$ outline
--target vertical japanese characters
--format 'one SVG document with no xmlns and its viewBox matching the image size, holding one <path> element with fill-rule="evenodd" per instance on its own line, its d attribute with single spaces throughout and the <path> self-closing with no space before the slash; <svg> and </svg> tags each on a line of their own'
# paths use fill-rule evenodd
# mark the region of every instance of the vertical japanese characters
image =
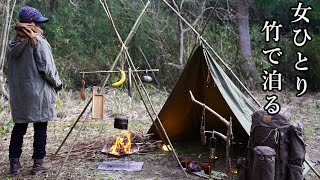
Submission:
<svg viewBox="0 0 320 180">
<path fill-rule="evenodd" d="M 304 21 L 301 23 L 307 23 L 308 25 L 310 21 L 309 19 L 306 15 L 308 10 L 312 10 L 312 7 L 308 6 L 309 7 L 302 7 L 304 3 L 300 2 L 299 2 L 297 7 L 291 8 L 291 10 L 295 11 L 294 16 L 295 19 L 290 23 L 297 24 L 302 22 L 299 21 Z M 312 37 L 308 34 L 308 30 L 305 28 L 303 29 L 298 27 L 294 29 L 293 30 L 294 35 L 293 42 L 296 47 L 303 47 L 307 42 L 312 40 Z M 297 60 L 298 60 L 295 64 L 295 70 L 300 71 L 306 71 L 310 69 L 302 63 L 308 62 L 308 58 L 304 56 L 302 52 L 298 51 L 297 54 Z M 299 97 L 306 93 L 308 84 L 307 83 L 306 79 L 305 79 L 298 76 L 296 78 L 296 90 L 299 92 L 295 95 Z"/>
<path fill-rule="evenodd" d="M 263 78 L 262 87 L 263 91 L 282 91 L 282 83 L 283 77 L 281 72 L 278 72 L 275 68 L 270 71 L 263 69 L 262 80 Z M 283 26 L 282 24 L 276 21 L 268 22 L 270 21 L 266 20 L 264 26 L 261 31 L 265 33 L 265 40 L 268 44 L 270 41 L 279 42 L 280 40 L 280 31 Z M 290 9 L 294 12 L 294 17 L 295 19 L 290 22 L 293 24 L 309 23 L 310 21 L 306 15 L 308 10 L 312 10 L 312 7 L 303 7 L 303 2 L 298 2 L 297 6 Z M 292 31 L 294 36 L 293 37 L 293 42 L 296 47 L 300 47 L 304 46 L 307 42 L 312 40 L 311 36 L 308 34 L 308 30 L 306 28 L 302 29 L 302 28 L 295 27 Z M 275 47 L 268 49 L 262 49 L 262 53 L 267 56 L 269 61 L 273 66 L 274 68 L 281 63 L 280 58 L 283 54 L 281 47 Z M 264 108 L 269 114 L 273 115 L 279 113 L 281 106 L 277 101 L 278 97 L 275 93 L 270 95 L 266 95 L 265 98 L 267 102 Z M 295 96 L 299 97 L 306 93 L 308 85 L 306 79 L 296 75 L 296 89 L 298 92 Z M 300 71 L 308 71 L 309 68 L 303 64 L 308 61 L 308 58 L 304 56 L 302 52 L 298 51 L 297 54 L 297 61 L 295 64 L 295 70 Z"/>
</svg>

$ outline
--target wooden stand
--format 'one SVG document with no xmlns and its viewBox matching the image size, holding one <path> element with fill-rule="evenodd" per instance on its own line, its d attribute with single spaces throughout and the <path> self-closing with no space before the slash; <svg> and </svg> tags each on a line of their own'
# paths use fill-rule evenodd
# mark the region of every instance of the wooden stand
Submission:
<svg viewBox="0 0 320 180">
<path fill-rule="evenodd" d="M 101 88 L 97 86 L 93 86 L 92 104 L 92 119 L 98 119 L 102 120 L 103 119 L 104 107 L 104 97 L 102 93 L 101 95 Z"/>
</svg>

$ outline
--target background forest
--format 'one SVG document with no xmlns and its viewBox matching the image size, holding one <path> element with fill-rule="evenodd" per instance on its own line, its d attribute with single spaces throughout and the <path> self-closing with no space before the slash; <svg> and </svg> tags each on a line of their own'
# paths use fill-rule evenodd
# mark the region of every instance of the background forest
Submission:
<svg viewBox="0 0 320 180">
<path fill-rule="evenodd" d="M 320 91 L 320 54 L 319 50 L 320 44 L 320 3 L 316 0 L 303 0 L 303 7 L 311 6 L 313 11 L 308 11 L 306 15 L 310 20 L 309 24 L 304 23 L 292 24 L 294 11 L 289 7 L 297 7 L 298 1 L 294 0 L 275 0 L 271 1 L 257 0 L 221 0 L 217 1 L 201 0 L 172 0 L 168 2 L 197 29 L 208 42 L 246 84 L 252 89 L 257 90 L 261 89 L 261 85 L 257 79 L 261 79 L 262 69 L 277 69 L 284 74 L 285 85 L 294 91 L 295 86 L 295 78 L 298 74 L 306 78 L 311 91 Z M 27 5 L 35 7 L 51 20 L 45 26 L 45 34 L 52 47 L 54 56 L 63 81 L 65 88 L 79 88 L 81 81 L 80 71 L 109 70 L 121 47 L 109 20 L 104 11 L 99 0 L 47 0 L 43 1 L 37 0 L 26 0 L 16 2 L 13 12 L 9 38 L 14 36 L 14 23 L 18 21 L 18 12 L 21 7 Z M 197 41 L 196 35 L 160 0 L 153 0 L 142 23 L 129 45 L 129 51 L 136 66 L 142 69 L 149 68 L 139 48 L 143 52 L 153 68 L 159 68 L 160 72 L 156 74 L 160 87 L 172 88 Z M 108 1 L 109 8 L 122 38 L 125 39 L 144 6 L 145 1 L 139 0 L 119 0 L 115 1 Z M 294 69 L 294 65 L 297 60 L 297 48 L 292 41 L 293 37 L 293 29 L 298 27 L 306 27 L 312 39 L 303 47 L 299 49 L 308 59 L 307 65 L 310 69 L 302 74 Z M 280 41 L 265 43 L 265 33 L 261 32 L 266 20 L 279 22 L 284 26 L 280 30 Z M 269 62 L 267 56 L 262 53 L 262 49 L 269 49 L 275 47 L 282 47 L 283 55 L 280 59 L 280 65 L 273 67 Z M 12 7 L 15 2 L 11 0 L 1 0 L 1 22 L 5 22 L 6 18 L 7 7 Z M 99 74 L 85 76 L 88 84 L 99 84 L 103 76 Z M 2 23 L 2 31 L 6 23 Z M 246 28 L 246 21 L 250 28 Z M 250 62 L 248 67 L 245 62 Z"/>
</svg>

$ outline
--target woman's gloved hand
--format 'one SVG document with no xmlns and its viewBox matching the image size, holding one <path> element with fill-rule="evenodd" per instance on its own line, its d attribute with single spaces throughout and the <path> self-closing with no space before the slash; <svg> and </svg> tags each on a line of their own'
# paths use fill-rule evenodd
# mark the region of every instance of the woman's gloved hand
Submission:
<svg viewBox="0 0 320 180">
<path fill-rule="evenodd" d="M 53 89 L 57 92 L 62 90 L 63 85 L 62 81 L 61 84 L 57 87 L 56 87 Z"/>
</svg>

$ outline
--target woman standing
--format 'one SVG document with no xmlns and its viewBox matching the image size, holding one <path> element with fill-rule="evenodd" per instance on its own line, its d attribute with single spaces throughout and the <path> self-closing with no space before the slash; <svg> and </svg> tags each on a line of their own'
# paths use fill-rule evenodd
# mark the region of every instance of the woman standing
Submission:
<svg viewBox="0 0 320 180">
<path fill-rule="evenodd" d="M 62 87 L 62 83 L 59 77 L 53 58 L 50 45 L 43 35 L 43 23 L 48 22 L 48 18 L 43 17 L 41 13 L 36 9 L 25 5 L 19 12 L 19 23 L 15 25 L 16 35 L 9 43 L 8 66 L 8 76 L 10 92 L 10 101 L 12 118 L 14 123 L 14 127 L 12 131 L 9 149 L 10 173 L 15 174 L 19 173 L 22 167 L 19 160 L 22 152 L 23 137 L 25 134 L 29 123 L 33 123 L 34 129 L 33 154 L 32 157 L 34 164 L 32 170 L 32 174 L 37 174 L 41 172 L 45 172 L 51 169 L 52 163 L 44 162 L 44 158 L 46 154 L 47 126 L 47 122 L 55 119 L 56 115 L 55 106 L 56 94 Z"/>
</svg>

